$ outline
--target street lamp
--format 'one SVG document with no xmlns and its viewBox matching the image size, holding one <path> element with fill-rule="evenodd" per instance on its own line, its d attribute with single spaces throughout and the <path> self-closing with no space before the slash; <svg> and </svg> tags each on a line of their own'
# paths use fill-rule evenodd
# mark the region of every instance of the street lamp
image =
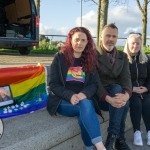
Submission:
<svg viewBox="0 0 150 150">
<path fill-rule="evenodd" d="M 81 28 L 82 26 L 82 0 L 80 1 L 81 3 L 80 2 L 81 13 Z"/>
</svg>

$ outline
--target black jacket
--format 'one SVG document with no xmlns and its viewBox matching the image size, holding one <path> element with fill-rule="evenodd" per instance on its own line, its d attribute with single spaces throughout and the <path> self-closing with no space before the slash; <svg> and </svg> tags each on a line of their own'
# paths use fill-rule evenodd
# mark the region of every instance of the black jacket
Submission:
<svg viewBox="0 0 150 150">
<path fill-rule="evenodd" d="M 49 95 L 48 104 L 47 108 L 50 114 L 52 115 L 56 113 L 58 107 L 61 100 L 62 99 L 66 99 L 64 100 L 70 101 L 71 98 L 73 94 L 76 94 L 73 91 L 66 88 L 65 87 L 66 81 L 66 77 L 68 69 L 67 65 L 65 64 L 64 55 L 61 53 L 57 53 L 55 56 L 53 61 L 51 65 L 50 72 L 50 80 L 49 84 L 50 88 Z M 94 96 L 97 90 L 99 81 L 99 77 L 97 71 L 96 71 L 92 73 L 86 73 L 86 76 L 83 88 L 81 91 L 83 93 L 87 96 L 88 99 L 94 99 Z"/>
<path fill-rule="evenodd" d="M 140 86 L 144 86 L 147 87 L 149 93 L 150 91 L 150 59 L 147 60 L 149 61 L 143 64 L 139 63 L 139 55 L 135 56 L 134 55 L 133 62 L 133 63 L 128 66 L 130 66 L 131 78 L 132 82 L 132 86 L 136 86 L 136 87 Z M 133 94 L 135 94 L 134 92 Z"/>
</svg>

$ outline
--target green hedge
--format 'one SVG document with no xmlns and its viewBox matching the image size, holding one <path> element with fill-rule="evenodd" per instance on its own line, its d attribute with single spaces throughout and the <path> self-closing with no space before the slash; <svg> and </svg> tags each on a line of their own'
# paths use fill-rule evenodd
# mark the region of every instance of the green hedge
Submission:
<svg viewBox="0 0 150 150">
<path fill-rule="evenodd" d="M 43 42 L 42 40 L 39 44 L 39 46 L 33 47 L 32 51 L 31 49 L 31 54 L 55 54 L 57 51 L 58 53 L 58 51 L 60 47 L 60 43 L 58 42 L 51 43 L 50 41 L 48 42 L 47 42 L 43 40 Z M 10 53 L 8 52 L 13 53 L 19 53 L 18 50 L 4 49 L 0 49 L 0 54 L 1 52 Z M 147 54 L 150 54 L 150 48 L 145 47 L 144 50 Z M 123 48 L 123 46 L 118 46 L 117 49 L 121 51 L 123 51 L 124 46 Z"/>
</svg>

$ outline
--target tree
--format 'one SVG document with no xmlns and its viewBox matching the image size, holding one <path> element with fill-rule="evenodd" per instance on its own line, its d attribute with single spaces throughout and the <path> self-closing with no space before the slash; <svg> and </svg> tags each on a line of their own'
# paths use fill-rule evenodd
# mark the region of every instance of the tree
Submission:
<svg viewBox="0 0 150 150">
<path fill-rule="evenodd" d="M 101 32 L 103 28 L 107 23 L 108 15 L 108 8 L 110 3 L 113 5 L 122 5 L 128 2 L 125 0 L 98 0 L 98 12 L 97 27 L 97 46 L 99 46 L 100 42 L 99 44 Z"/>
<path fill-rule="evenodd" d="M 150 1 L 150 0 L 144 0 L 143 7 L 141 4 L 139 0 L 136 0 L 138 7 L 142 14 L 142 40 L 143 46 L 146 46 L 146 42 L 147 30 L 147 8 L 148 4 Z"/>
<path fill-rule="evenodd" d="M 107 23 L 108 13 L 109 0 L 99 0 L 98 9 L 99 14 L 98 12 L 98 18 L 99 22 L 97 22 L 97 46 L 99 46 L 100 42 L 99 44 L 101 32 L 103 28 Z"/>
<path fill-rule="evenodd" d="M 91 1 L 96 4 L 98 5 L 98 12 L 97 17 L 98 15 L 97 20 L 97 38 L 96 45 L 99 46 L 100 35 L 103 27 L 107 24 L 108 13 L 108 9 L 109 3 L 116 5 L 123 5 L 127 3 L 129 1 L 125 0 L 98 0 L 98 4 L 97 3 L 95 0 L 83 0 L 86 1 Z M 143 46 L 146 46 L 146 42 L 147 30 L 147 8 L 148 4 L 150 1 L 150 0 L 144 0 L 143 8 L 141 5 L 140 0 L 136 0 L 137 3 L 139 8 L 142 13 L 142 36 L 143 34 L 142 38 Z"/>
<path fill-rule="evenodd" d="M 40 16 L 40 0 L 35 0 L 35 2 L 37 10 L 38 15 Z"/>
<path fill-rule="evenodd" d="M 108 10 L 109 0 L 98 0 L 98 4 L 97 3 L 96 1 L 92 0 L 91 0 L 92 2 L 98 5 L 98 12 L 97 19 L 97 36 L 96 45 L 99 46 L 99 42 L 100 36 L 102 29 L 107 23 L 108 14 Z"/>
<path fill-rule="evenodd" d="M 45 39 L 46 39 L 45 35 L 40 35 L 40 41 L 44 40 Z"/>
<path fill-rule="evenodd" d="M 101 0 L 99 0 L 98 3 L 98 10 L 97 23 L 97 35 L 96 46 L 99 46 L 99 42 L 100 30 L 100 18 L 101 4 Z"/>
</svg>

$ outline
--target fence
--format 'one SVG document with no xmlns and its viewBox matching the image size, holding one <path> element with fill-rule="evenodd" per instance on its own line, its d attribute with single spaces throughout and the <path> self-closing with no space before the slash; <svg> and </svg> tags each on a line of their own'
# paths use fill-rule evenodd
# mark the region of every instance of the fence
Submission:
<svg viewBox="0 0 150 150">
<path fill-rule="evenodd" d="M 49 38 L 51 41 L 59 41 L 64 42 L 67 36 L 65 35 L 49 35 L 39 34 Z M 119 46 L 124 46 L 125 44 L 125 42 L 127 38 L 123 38 L 119 37 L 116 45 Z M 149 45 L 150 47 L 150 38 L 147 38 L 147 43 L 146 41 L 148 47 Z M 96 37 L 93 37 L 95 41 L 96 43 Z"/>
</svg>

